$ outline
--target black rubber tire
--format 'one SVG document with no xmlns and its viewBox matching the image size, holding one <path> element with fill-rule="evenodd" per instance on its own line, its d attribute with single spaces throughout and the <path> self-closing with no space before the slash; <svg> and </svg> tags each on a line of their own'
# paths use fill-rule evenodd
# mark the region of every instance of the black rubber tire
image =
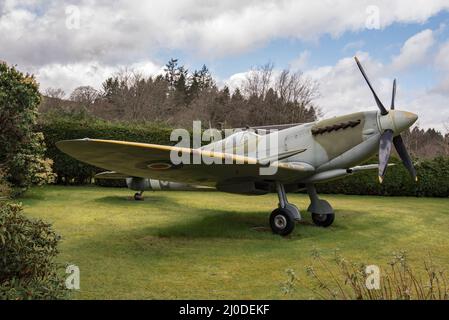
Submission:
<svg viewBox="0 0 449 320">
<path fill-rule="evenodd" d="M 315 225 L 322 227 L 329 227 L 333 223 L 335 218 L 335 214 L 334 213 L 330 214 L 320 214 L 312 213 L 312 219 Z"/>
<path fill-rule="evenodd" d="M 289 211 L 285 209 L 281 208 L 277 208 L 271 213 L 270 218 L 270 226 L 273 233 L 283 236 L 289 235 L 293 231 L 295 227 L 295 220 L 293 214 Z"/>
<path fill-rule="evenodd" d="M 139 193 L 135 193 L 134 196 L 134 200 L 139 201 L 143 201 L 144 199 L 143 195 Z"/>
</svg>

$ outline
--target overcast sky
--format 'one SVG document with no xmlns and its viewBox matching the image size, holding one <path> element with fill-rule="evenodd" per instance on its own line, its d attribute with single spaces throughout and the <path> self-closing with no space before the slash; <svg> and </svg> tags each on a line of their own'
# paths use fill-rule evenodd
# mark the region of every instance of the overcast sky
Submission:
<svg viewBox="0 0 449 320">
<path fill-rule="evenodd" d="M 171 57 L 180 58 L 180 62 L 192 70 L 206 63 L 221 85 L 235 86 L 253 66 L 272 61 L 277 69 L 288 68 L 301 70 L 319 83 L 321 96 L 317 101 L 327 116 L 375 108 L 373 99 L 352 58 L 357 53 L 384 103 L 389 106 L 393 78 L 398 77 L 397 108 L 417 112 L 420 126 L 444 129 L 444 123 L 449 123 L 449 0 L 386 1 L 340 0 L 305 1 L 239 0 L 195 0 L 173 1 L 92 0 L 66 1 L 0 0 L 0 60 L 17 65 L 20 70 L 34 73 L 41 84 L 42 91 L 49 87 L 63 88 L 68 95 L 76 86 L 89 85 L 99 88 L 104 79 L 123 68 L 135 69 L 149 75 L 159 72 Z"/>
</svg>

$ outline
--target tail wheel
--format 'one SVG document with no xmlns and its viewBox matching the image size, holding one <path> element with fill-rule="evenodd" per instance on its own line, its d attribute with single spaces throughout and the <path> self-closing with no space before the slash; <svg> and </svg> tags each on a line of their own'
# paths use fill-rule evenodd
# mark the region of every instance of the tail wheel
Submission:
<svg viewBox="0 0 449 320">
<path fill-rule="evenodd" d="M 295 225 L 295 221 L 294 217 L 292 213 L 286 209 L 278 208 L 273 211 L 270 216 L 270 225 L 273 233 L 285 236 L 291 233 L 294 229 Z"/>
<path fill-rule="evenodd" d="M 312 213 L 312 219 L 315 224 L 316 225 L 322 227 L 329 227 L 333 223 L 335 218 L 335 214 L 334 213 L 328 214 L 320 214 Z"/>
<path fill-rule="evenodd" d="M 134 200 L 139 201 L 145 200 L 144 199 L 144 198 L 142 194 L 140 193 L 135 193 L 134 196 Z"/>
</svg>

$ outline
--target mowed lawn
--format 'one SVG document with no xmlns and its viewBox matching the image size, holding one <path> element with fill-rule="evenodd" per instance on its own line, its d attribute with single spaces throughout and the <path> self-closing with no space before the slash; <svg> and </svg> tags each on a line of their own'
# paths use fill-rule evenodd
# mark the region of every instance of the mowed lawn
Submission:
<svg viewBox="0 0 449 320">
<path fill-rule="evenodd" d="M 129 199 L 133 191 L 113 188 L 49 186 L 30 190 L 22 199 L 27 215 L 53 223 L 54 229 L 62 236 L 60 262 L 78 265 L 81 273 L 81 290 L 72 296 L 77 299 L 207 299 L 281 299 L 285 298 L 304 299 L 317 298 L 311 290 L 299 285 L 293 294 L 285 295 L 281 290 L 281 283 L 287 279 L 285 269 L 294 269 L 303 284 L 308 282 L 304 268 L 313 262 L 311 251 L 317 248 L 324 257 L 332 258 L 334 250 L 338 248 L 341 254 L 349 260 L 385 266 L 394 251 L 407 250 L 412 264 L 421 267 L 422 261 L 431 253 L 434 263 L 444 267 L 449 266 L 449 199 L 389 197 L 347 196 L 324 195 L 323 198 L 329 200 L 336 210 L 336 220 L 330 228 L 325 229 L 314 226 L 308 213 L 302 211 L 303 219 L 290 237 L 284 238 L 272 234 L 268 227 L 268 215 L 277 205 L 277 196 L 273 194 L 264 196 L 250 197 L 213 192 L 145 192 L 145 201 L 137 202 Z M 288 199 L 304 210 L 309 204 L 307 195 L 291 194 Z"/>
</svg>

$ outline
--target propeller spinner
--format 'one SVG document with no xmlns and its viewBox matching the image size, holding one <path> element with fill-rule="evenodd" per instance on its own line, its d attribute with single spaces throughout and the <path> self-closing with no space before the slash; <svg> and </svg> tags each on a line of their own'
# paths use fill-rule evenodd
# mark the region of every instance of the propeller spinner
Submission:
<svg viewBox="0 0 449 320">
<path fill-rule="evenodd" d="M 360 62 L 356 56 L 355 58 L 357 65 L 369 87 L 373 95 L 380 112 L 379 120 L 381 129 L 383 131 L 380 138 L 379 151 L 379 180 L 382 184 L 385 175 L 393 144 L 404 165 L 414 180 L 417 181 L 417 175 L 411 159 L 406 149 L 403 141 L 400 135 L 401 132 L 407 129 L 418 119 L 417 115 L 409 112 L 395 110 L 396 83 L 396 79 L 394 80 L 393 85 L 392 99 L 391 104 L 390 111 L 387 110 L 378 97 L 371 84 Z"/>
</svg>

